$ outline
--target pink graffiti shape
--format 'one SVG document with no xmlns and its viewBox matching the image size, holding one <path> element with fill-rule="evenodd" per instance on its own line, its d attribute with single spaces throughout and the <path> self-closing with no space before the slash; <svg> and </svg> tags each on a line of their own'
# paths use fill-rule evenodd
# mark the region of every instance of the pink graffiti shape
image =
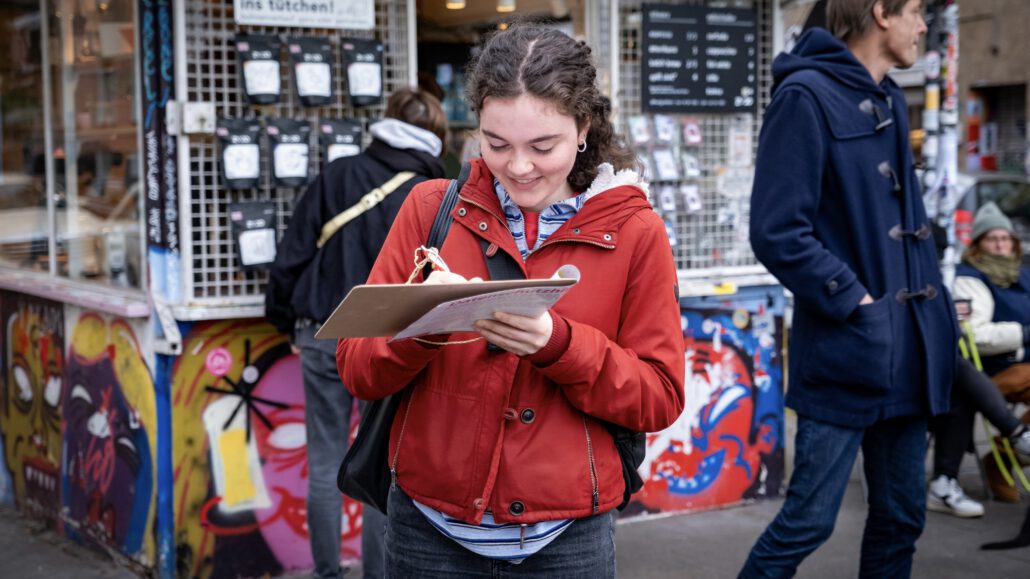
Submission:
<svg viewBox="0 0 1030 579">
<path fill-rule="evenodd" d="M 219 377 L 223 376 L 231 369 L 233 362 L 232 354 L 225 347 L 220 347 L 212 350 L 207 356 L 205 360 L 205 365 L 208 371 L 212 374 Z"/>
</svg>

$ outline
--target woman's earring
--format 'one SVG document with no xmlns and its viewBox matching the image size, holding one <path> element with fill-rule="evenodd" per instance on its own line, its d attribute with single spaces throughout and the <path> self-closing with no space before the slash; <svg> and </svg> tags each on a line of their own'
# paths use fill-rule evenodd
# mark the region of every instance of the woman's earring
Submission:
<svg viewBox="0 0 1030 579">
<path fill-rule="evenodd" d="M 580 153 L 584 153 L 587 149 L 587 145 L 585 141 L 582 141 L 577 147 L 577 151 Z"/>
</svg>

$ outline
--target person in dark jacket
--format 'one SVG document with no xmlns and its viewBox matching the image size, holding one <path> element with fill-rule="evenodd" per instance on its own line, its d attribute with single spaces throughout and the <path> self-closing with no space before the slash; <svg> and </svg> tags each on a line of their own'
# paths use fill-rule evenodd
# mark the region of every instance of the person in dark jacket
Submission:
<svg viewBox="0 0 1030 579">
<path fill-rule="evenodd" d="M 353 399 L 340 381 L 335 360 L 336 340 L 315 340 L 313 335 L 353 286 L 365 283 L 400 206 L 415 184 L 445 175 L 440 158 L 447 129 L 446 117 L 438 100 L 424 91 L 401 89 L 388 99 L 385 118 L 369 127 L 373 140 L 363 153 L 331 162 L 296 203 L 290 224 L 278 248 L 276 259 L 271 269 L 266 295 L 266 319 L 281 331 L 292 333 L 292 343 L 301 356 L 304 386 L 309 483 L 307 505 L 307 519 L 317 578 L 342 577 L 340 567 L 341 495 L 336 486 L 336 473 L 347 449 Z M 363 571 L 366 578 L 383 576 L 385 516 L 366 505 L 363 516 Z M 404 171 L 414 173 L 384 199 L 319 243 L 325 224 Z"/>
<path fill-rule="evenodd" d="M 793 575 L 798 565 L 831 535 L 857 452 L 862 448 L 870 505 L 861 548 L 860 577 L 907 577 L 925 517 L 924 463 L 928 417 L 947 410 L 955 364 L 958 333 L 952 303 L 942 284 L 908 142 L 907 112 L 902 91 L 886 74 L 891 67 L 911 67 L 926 29 L 919 0 L 828 0 L 828 31 L 815 27 L 802 36 L 793 51 L 774 60 L 772 100 L 763 120 L 751 204 L 750 238 L 756 256 L 795 296 L 787 404 L 798 413 L 795 466 L 783 508 L 753 547 L 740 577 L 785 577 Z"/>
</svg>

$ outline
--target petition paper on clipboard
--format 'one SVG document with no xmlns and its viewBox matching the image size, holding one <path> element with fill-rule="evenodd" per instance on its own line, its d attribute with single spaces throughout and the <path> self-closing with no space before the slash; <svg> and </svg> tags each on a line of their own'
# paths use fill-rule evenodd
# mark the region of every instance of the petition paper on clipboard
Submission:
<svg viewBox="0 0 1030 579">
<path fill-rule="evenodd" d="M 531 317 L 537 317 L 544 313 L 567 292 L 571 285 L 559 287 L 532 287 L 503 290 L 445 302 L 438 305 L 402 331 L 395 335 L 390 341 L 399 340 L 423 335 L 467 331 L 474 331 L 473 324 L 476 320 L 493 318 L 493 313 L 499 311 Z M 575 266 L 565 264 L 550 279 L 575 279 L 578 283 L 579 271 Z"/>
<path fill-rule="evenodd" d="M 472 331 L 472 325 L 476 320 L 491 318 L 496 310 L 530 316 L 541 315 L 562 297 L 570 287 L 578 283 L 580 274 L 576 266 L 564 265 L 550 279 L 509 280 L 435 284 L 390 284 L 362 285 L 354 287 L 316 333 L 316 339 L 332 339 L 358 337 L 391 337 L 395 340 L 428 334 Z"/>
</svg>

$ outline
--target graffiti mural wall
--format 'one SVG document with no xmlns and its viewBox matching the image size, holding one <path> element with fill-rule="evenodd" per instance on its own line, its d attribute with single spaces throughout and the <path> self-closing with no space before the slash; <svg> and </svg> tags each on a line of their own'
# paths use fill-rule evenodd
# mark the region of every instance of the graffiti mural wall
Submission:
<svg viewBox="0 0 1030 579">
<path fill-rule="evenodd" d="M 148 567 L 154 563 L 154 532 L 156 485 L 156 407 L 154 383 L 139 337 L 146 329 L 141 323 L 138 328 L 126 320 L 68 307 L 66 322 L 70 335 L 61 408 L 64 427 L 64 448 L 61 480 L 65 531 L 71 537 L 84 543 L 116 550 Z"/>
<path fill-rule="evenodd" d="M 688 298 L 681 301 L 686 377 L 686 408 L 678 421 L 664 432 L 648 435 L 646 458 L 640 469 L 645 484 L 622 515 L 705 509 L 779 494 L 784 472 L 783 407 L 783 294 L 780 288 L 748 288 L 728 298 Z"/>
<path fill-rule="evenodd" d="M 63 307 L 57 303 L 13 293 L 3 293 L 0 312 L 3 328 L 2 378 L 0 382 L 0 418 L 4 446 L 2 483 L 7 486 L 6 499 L 29 517 L 45 521 L 48 527 L 59 531 L 61 506 L 62 400 L 65 364 Z"/>
<path fill-rule="evenodd" d="M 293 570 L 313 568 L 305 521 L 308 470 L 305 449 L 304 398 L 299 358 L 291 352 L 286 337 L 258 320 L 202 322 L 184 332 L 183 354 L 175 362 L 172 380 L 174 498 L 177 571 L 179 577 L 224 577 L 276 575 Z M 342 560 L 359 558 L 361 505 L 345 498 L 340 552 Z"/>
<path fill-rule="evenodd" d="M 100 314 L 17 293 L 0 292 L 0 319 L 4 327 L 0 335 L 0 432 L 4 444 L 3 466 L 0 470 L 0 500 L 48 527 L 90 547 L 122 555 L 148 567 L 154 560 L 156 414 L 152 374 L 138 336 L 145 334 L 145 324 Z"/>
</svg>

